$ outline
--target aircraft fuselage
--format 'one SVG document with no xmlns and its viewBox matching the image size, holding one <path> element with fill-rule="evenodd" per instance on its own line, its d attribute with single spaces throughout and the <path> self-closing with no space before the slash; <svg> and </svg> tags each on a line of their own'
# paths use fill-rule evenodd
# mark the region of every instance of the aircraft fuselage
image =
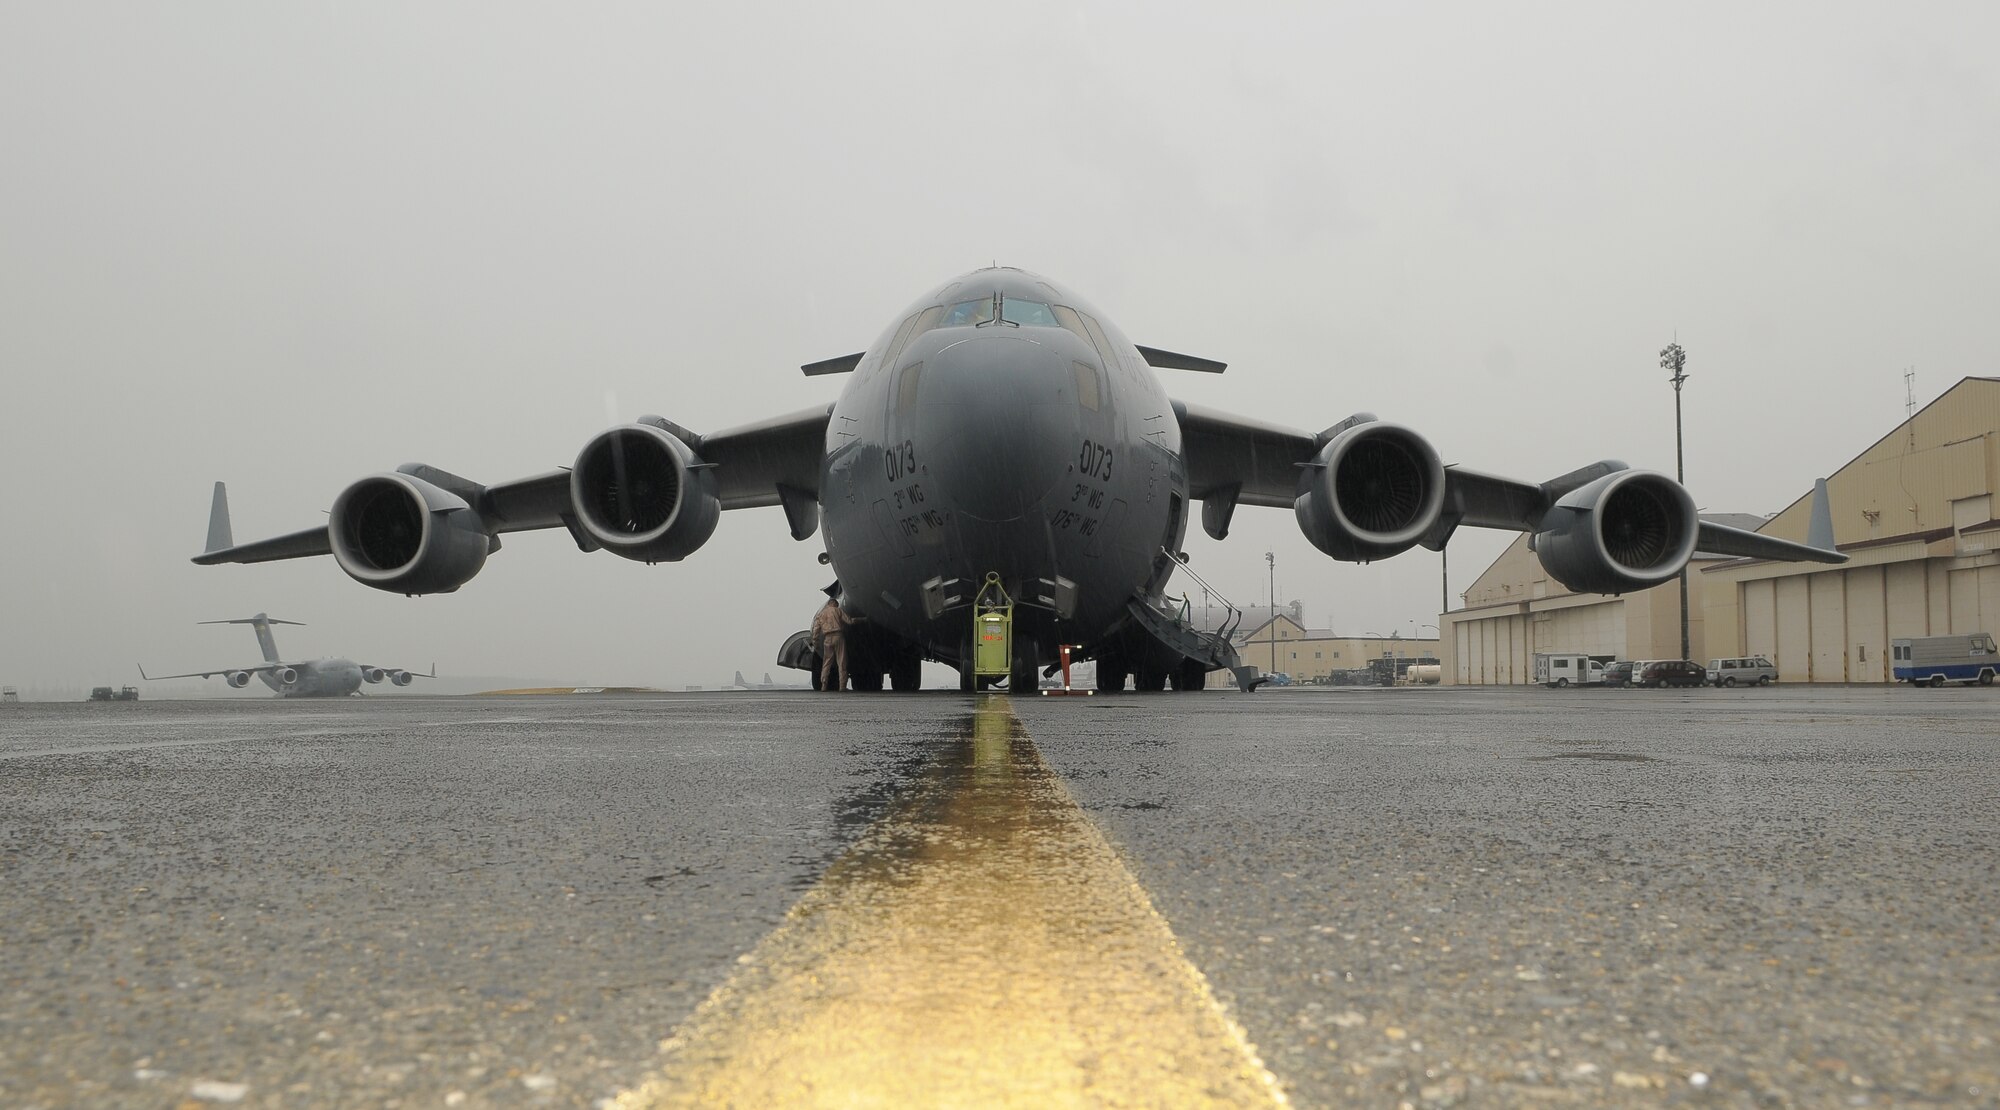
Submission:
<svg viewBox="0 0 2000 1110">
<path fill-rule="evenodd" d="M 362 668 L 353 661 L 345 659 L 322 659 L 290 665 L 298 677 L 290 684 L 284 683 L 279 673 L 267 670 L 257 674 L 262 682 L 282 697 L 343 697 L 355 693 L 363 683 Z"/>
<path fill-rule="evenodd" d="M 819 489 L 826 546 L 849 611 L 943 659 L 962 659 L 970 646 L 971 620 L 965 607 L 926 606 L 925 582 L 968 602 L 990 572 L 1016 601 L 1014 635 L 1031 639 L 1042 662 L 1054 658 L 1055 644 L 1096 642 L 1123 620 L 1127 601 L 1159 587 L 1173 567 L 1162 551 L 1178 551 L 1186 528 L 1187 489 L 1178 423 L 1164 389 L 1124 334 L 1080 298 L 1030 273 L 989 268 L 953 280 L 917 301 L 870 346 L 831 412 Z"/>
</svg>

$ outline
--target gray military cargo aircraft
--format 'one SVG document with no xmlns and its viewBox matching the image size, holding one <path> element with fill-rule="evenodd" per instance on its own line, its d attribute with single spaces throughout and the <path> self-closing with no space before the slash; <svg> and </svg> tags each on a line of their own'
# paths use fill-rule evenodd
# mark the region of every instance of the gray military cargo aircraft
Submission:
<svg viewBox="0 0 2000 1110">
<path fill-rule="evenodd" d="M 364 682 L 372 684 L 387 680 L 397 686 L 409 686 L 415 677 L 435 678 L 435 670 L 428 674 L 356 663 L 348 659 L 334 658 L 288 663 L 281 660 L 271 629 L 272 624 L 302 625 L 302 622 L 274 619 L 260 612 L 249 618 L 199 622 L 203 624 L 249 624 L 253 627 L 265 661 L 263 665 L 225 668 L 177 675 L 149 675 L 140 667 L 142 678 L 152 681 L 192 677 L 207 678 L 220 674 L 232 688 L 245 688 L 254 675 L 282 697 L 343 697 L 355 693 Z"/>
<path fill-rule="evenodd" d="M 1080 645 L 1071 657 L 1096 660 L 1100 689 L 1197 689 L 1209 670 L 1231 666 L 1245 690 L 1258 681 L 1221 636 L 1189 628 L 1163 601 L 1196 500 L 1205 532 L 1223 540 L 1238 505 L 1292 509 L 1307 539 L 1334 559 L 1369 562 L 1418 546 L 1439 550 L 1460 525 L 1526 531 L 1550 576 L 1575 591 L 1621 594 L 1673 579 L 1695 551 L 1786 560 L 1845 561 L 1838 553 L 1701 521 L 1689 493 L 1670 477 L 1605 460 L 1537 485 L 1443 464 L 1438 451 L 1415 431 L 1362 412 L 1315 434 L 1171 400 L 1153 369 L 1222 373 L 1225 364 L 1132 343 L 1101 313 L 1057 283 L 1018 269 L 994 266 L 953 278 L 917 299 L 864 352 L 802 366 L 805 375 L 853 374 L 834 403 L 703 436 L 654 415 L 602 432 L 584 445 L 572 466 L 488 487 L 421 463 L 360 479 L 335 496 L 328 524 L 240 546 L 211 542 L 196 564 L 243 563 L 331 554 L 345 573 L 371 587 L 411 595 L 453 591 L 471 580 L 507 532 L 563 527 L 580 548 L 650 563 L 681 561 L 709 539 L 723 510 L 779 505 L 799 542 L 825 527 L 823 562 L 833 567 L 843 608 L 866 621 L 849 630 L 849 669 L 856 689 L 917 689 L 924 658 L 958 667 L 961 689 L 975 688 L 973 609 L 985 582 L 996 581 L 1014 603 L 1008 688 L 1031 691 L 1061 644 Z M 810 638 L 792 636 L 778 661 L 800 666 Z"/>
</svg>

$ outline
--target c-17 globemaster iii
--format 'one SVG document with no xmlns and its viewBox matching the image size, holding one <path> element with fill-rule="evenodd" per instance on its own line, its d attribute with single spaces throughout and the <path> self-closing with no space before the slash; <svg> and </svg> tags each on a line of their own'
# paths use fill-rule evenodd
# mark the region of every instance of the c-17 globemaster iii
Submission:
<svg viewBox="0 0 2000 1110">
<path fill-rule="evenodd" d="M 867 351 L 803 366 L 806 375 L 852 373 L 835 402 L 704 436 L 654 415 L 602 432 L 584 445 L 571 466 L 488 487 L 421 463 L 359 479 L 336 496 L 326 525 L 240 546 L 211 542 L 195 563 L 253 562 L 330 554 L 348 575 L 373 588 L 413 595 L 456 590 L 477 574 L 505 532 L 565 528 L 580 548 L 650 563 L 679 561 L 701 548 L 724 510 L 779 505 L 799 542 L 821 529 L 843 609 L 862 620 L 849 630 L 849 672 L 857 689 L 916 689 L 925 658 L 958 667 L 961 689 L 973 689 L 989 671 L 975 667 L 973 608 L 990 581 L 1012 602 L 1008 687 L 1029 691 L 1062 644 L 1079 645 L 1071 658 L 1096 660 L 1101 689 L 1198 689 L 1211 669 L 1233 667 L 1246 689 L 1257 680 L 1222 637 L 1185 626 L 1164 602 L 1164 586 L 1177 568 L 1193 501 L 1208 535 L 1223 540 L 1238 506 L 1291 508 L 1306 538 L 1333 559 L 1370 562 L 1418 546 L 1439 550 L 1460 525 L 1527 531 L 1549 576 L 1576 592 L 1627 593 L 1673 579 L 1694 552 L 1840 563 L 1839 553 L 1701 521 L 1689 492 L 1669 477 L 1606 460 L 1537 484 L 1447 465 L 1418 432 L 1361 412 L 1315 434 L 1170 399 L 1154 368 L 1220 373 L 1224 364 L 1132 343 L 1101 313 L 1060 285 L 1020 269 L 993 267 L 958 276 L 928 292 L 888 324 Z"/>
<path fill-rule="evenodd" d="M 254 675 L 282 697 L 343 697 L 355 693 L 363 683 L 379 683 L 386 679 L 396 686 L 409 686 L 414 678 L 433 678 L 436 673 L 419 673 L 397 668 L 386 668 L 339 658 L 330 658 L 289 663 L 281 660 L 270 626 L 278 624 L 299 625 L 303 622 L 275 619 L 261 612 L 249 618 L 199 622 L 203 624 L 250 624 L 254 628 L 265 662 L 260 665 L 218 668 L 202 672 L 171 675 L 148 675 L 141 666 L 142 678 L 153 681 L 192 677 L 208 678 L 220 674 L 232 688 L 245 688 Z"/>
</svg>

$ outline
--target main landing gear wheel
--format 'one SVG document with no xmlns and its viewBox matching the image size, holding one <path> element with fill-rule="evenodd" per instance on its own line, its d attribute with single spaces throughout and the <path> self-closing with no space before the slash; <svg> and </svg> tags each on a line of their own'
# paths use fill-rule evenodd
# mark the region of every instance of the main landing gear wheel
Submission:
<svg viewBox="0 0 2000 1110">
<path fill-rule="evenodd" d="M 921 657 L 915 650 L 900 653 L 891 665 L 890 674 L 891 689 L 902 692 L 918 691 L 921 687 Z"/>
<path fill-rule="evenodd" d="M 1197 662 L 1190 659 L 1177 668 L 1170 677 L 1170 683 L 1173 689 L 1178 692 L 1198 691 L 1204 688 L 1207 678 L 1207 669 Z"/>
<path fill-rule="evenodd" d="M 1039 666 L 1035 641 L 1016 635 L 1012 645 L 1013 650 L 1008 681 L 1008 693 L 1025 695 L 1037 693 L 1039 687 Z"/>
<path fill-rule="evenodd" d="M 1106 656 L 1098 659 L 1096 667 L 1096 687 L 1099 693 L 1118 693 L 1124 690 L 1128 675 L 1126 667 L 1122 659 L 1115 656 Z"/>
<path fill-rule="evenodd" d="M 1165 689 L 1168 677 L 1166 670 L 1150 664 L 1142 664 L 1134 676 L 1135 689 L 1142 692 L 1160 692 Z"/>
</svg>

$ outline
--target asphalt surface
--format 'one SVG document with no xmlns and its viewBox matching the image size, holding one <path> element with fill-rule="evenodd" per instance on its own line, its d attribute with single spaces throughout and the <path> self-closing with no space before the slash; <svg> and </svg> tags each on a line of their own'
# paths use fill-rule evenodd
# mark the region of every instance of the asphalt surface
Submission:
<svg viewBox="0 0 2000 1110">
<path fill-rule="evenodd" d="M 877 922 L 969 930 L 953 911 L 890 901 L 978 860 L 966 845 L 1056 862 L 1000 878 L 1033 896 L 1002 898 L 1022 920 L 1074 912 L 1032 884 L 1087 854 L 1093 897 L 1129 875 L 1139 905 L 1104 907 L 1100 924 L 1051 932 L 1101 939 L 1104 964 L 1142 963 L 1176 977 L 1172 959 L 1127 941 L 1147 913 L 1163 922 L 1193 984 L 1181 996 L 1225 1016 L 1199 1020 L 1192 1038 L 1234 1031 L 1294 1105 L 2000 1106 L 2000 690 L 1805 687 L 1642 692 L 1542 689 L 1271 690 L 986 703 L 954 695 L 759 694 L 7 706 L 0 708 L 0 1106 L 592 1106 L 671 1083 L 691 1037 L 724 1066 L 745 1022 L 785 1022 L 789 997 L 759 986 L 758 968 L 801 958 L 782 938 L 836 917 L 863 935 Z M 968 755 L 979 732 L 969 722 L 1010 710 L 1018 724 L 992 767 Z M 1159 1103 L 1132 1089 L 1082 1088 L 1081 1104 Z M 996 807 L 1033 851 L 1009 849 L 993 830 Z M 938 979 L 924 1005 L 945 1005 L 952 980 Z M 963 932 L 962 955 L 999 943 Z"/>
</svg>

